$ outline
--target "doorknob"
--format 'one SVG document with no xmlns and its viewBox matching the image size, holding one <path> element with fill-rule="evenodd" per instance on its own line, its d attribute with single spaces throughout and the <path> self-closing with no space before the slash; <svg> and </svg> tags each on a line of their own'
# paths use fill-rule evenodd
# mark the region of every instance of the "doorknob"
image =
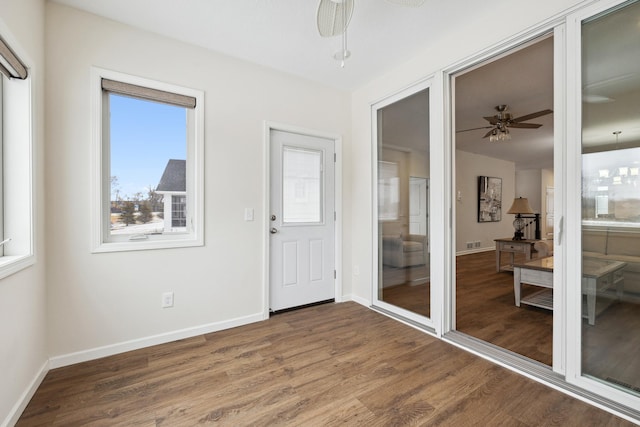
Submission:
<svg viewBox="0 0 640 427">
<path fill-rule="evenodd" d="M 279 231 L 275 228 L 271 228 L 270 231 L 271 234 L 275 234 Z"/>
</svg>

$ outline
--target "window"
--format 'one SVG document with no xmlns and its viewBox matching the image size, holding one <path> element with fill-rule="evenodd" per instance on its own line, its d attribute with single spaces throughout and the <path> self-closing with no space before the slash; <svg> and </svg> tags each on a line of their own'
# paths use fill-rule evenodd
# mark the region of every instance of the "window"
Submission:
<svg viewBox="0 0 640 427">
<path fill-rule="evenodd" d="M 172 198 L 172 211 L 171 216 L 172 224 L 172 228 L 182 228 L 186 227 L 186 196 L 177 196 L 173 195 Z"/>
<path fill-rule="evenodd" d="M 27 68 L 1 36 L 0 39 L 0 248 L 0 278 L 10 275 L 34 263 L 33 224 L 32 134 L 31 77 L 32 70 Z"/>
<path fill-rule="evenodd" d="M 94 186 L 96 210 L 93 224 L 94 252 L 151 249 L 203 245 L 202 225 L 203 115 L 203 92 L 95 68 L 93 70 L 95 135 L 94 152 L 96 169 Z"/>
</svg>

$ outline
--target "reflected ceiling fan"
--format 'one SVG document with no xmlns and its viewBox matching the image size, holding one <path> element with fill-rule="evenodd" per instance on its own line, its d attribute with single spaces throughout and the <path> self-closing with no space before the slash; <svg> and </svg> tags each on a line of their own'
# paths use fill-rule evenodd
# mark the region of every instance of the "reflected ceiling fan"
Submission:
<svg viewBox="0 0 640 427">
<path fill-rule="evenodd" d="M 493 116 L 483 118 L 489 122 L 490 126 L 486 126 L 461 130 L 456 133 L 482 129 L 491 129 L 482 138 L 489 138 L 491 142 L 498 141 L 502 141 L 512 139 L 508 128 L 536 129 L 542 126 L 542 124 L 528 123 L 522 123 L 529 120 L 553 113 L 553 111 L 549 109 L 539 111 L 515 118 L 508 111 L 508 106 L 503 104 L 495 107 L 497 114 Z"/>
<path fill-rule="evenodd" d="M 320 0 L 319 3 L 316 17 L 318 33 L 323 37 L 332 37 L 342 35 L 342 45 L 340 50 L 334 54 L 334 58 L 341 61 L 341 66 L 344 67 L 344 61 L 351 56 L 347 48 L 347 29 L 353 13 L 354 5 L 354 0 Z M 421 6 L 426 0 L 386 0 L 389 2 L 400 6 L 415 7 Z"/>
</svg>

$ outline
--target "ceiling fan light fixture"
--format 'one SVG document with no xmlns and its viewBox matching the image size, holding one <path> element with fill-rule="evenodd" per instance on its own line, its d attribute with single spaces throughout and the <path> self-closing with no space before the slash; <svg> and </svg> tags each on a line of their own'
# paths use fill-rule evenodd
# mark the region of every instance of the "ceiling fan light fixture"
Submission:
<svg viewBox="0 0 640 427">
<path fill-rule="evenodd" d="M 495 127 L 497 128 L 494 128 L 489 137 L 489 141 L 492 142 L 502 142 L 511 140 L 511 135 L 508 129 L 509 128 L 503 127 L 505 128 L 501 128 Z"/>
</svg>

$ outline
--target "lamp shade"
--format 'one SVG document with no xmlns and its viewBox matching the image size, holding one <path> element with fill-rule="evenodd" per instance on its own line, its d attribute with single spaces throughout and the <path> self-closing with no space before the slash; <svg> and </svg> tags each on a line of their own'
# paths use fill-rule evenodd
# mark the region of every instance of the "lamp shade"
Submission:
<svg viewBox="0 0 640 427">
<path fill-rule="evenodd" d="M 532 209 L 529 204 L 528 199 L 520 197 L 514 199 L 513 204 L 507 212 L 507 214 L 532 214 L 534 213 Z"/>
</svg>

